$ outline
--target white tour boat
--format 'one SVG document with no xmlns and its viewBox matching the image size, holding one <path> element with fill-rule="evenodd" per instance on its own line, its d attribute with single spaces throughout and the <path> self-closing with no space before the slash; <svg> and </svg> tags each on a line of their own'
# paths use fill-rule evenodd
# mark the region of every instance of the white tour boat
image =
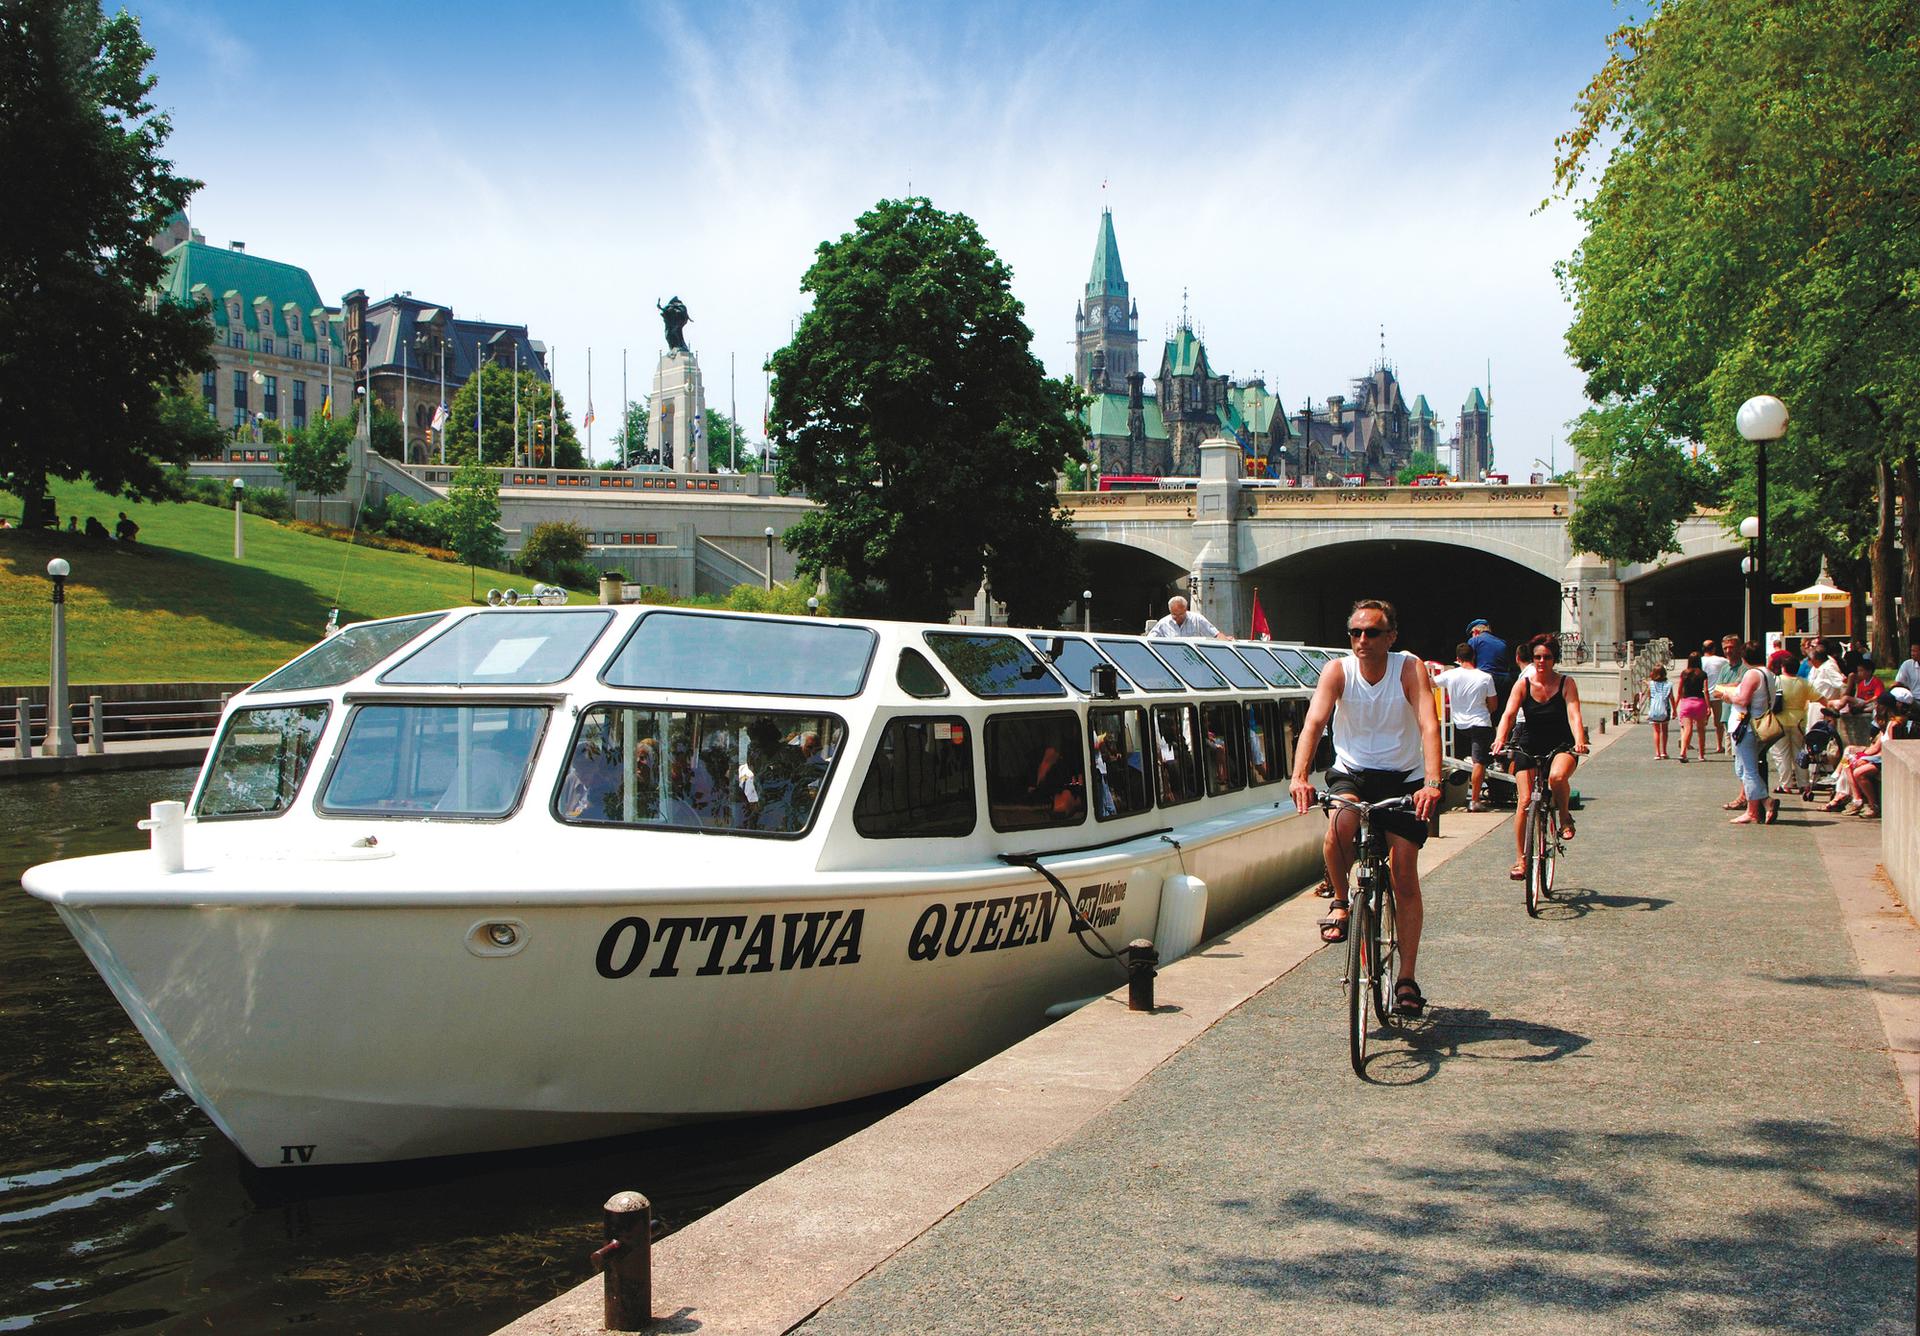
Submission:
<svg viewBox="0 0 1920 1336">
<path fill-rule="evenodd" d="M 189 805 L 155 804 L 152 850 L 64 860 L 28 870 L 25 888 L 54 906 L 176 1082 L 256 1166 L 338 1165 L 556 1144 L 690 1120 L 815 1107 L 957 1074 L 1125 977 L 1105 953 L 1144 936 L 1171 960 L 1317 876 L 1323 818 L 1294 814 L 1285 781 L 1315 673 L 1330 651 L 1273 645 L 748 615 L 657 607 L 522 607 L 455 610 L 351 625 L 233 699 Z"/>
</svg>

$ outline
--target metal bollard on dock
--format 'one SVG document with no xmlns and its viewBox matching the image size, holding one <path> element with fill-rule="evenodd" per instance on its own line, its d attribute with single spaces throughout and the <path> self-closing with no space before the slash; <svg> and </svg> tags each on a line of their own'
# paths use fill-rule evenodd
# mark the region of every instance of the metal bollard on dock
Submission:
<svg viewBox="0 0 1920 1336">
<path fill-rule="evenodd" d="M 604 1275 L 604 1328 L 615 1331 L 639 1331 L 652 1322 L 651 1262 L 650 1253 L 652 1222 L 650 1201 L 638 1192 L 626 1191 L 615 1195 L 603 1205 L 606 1244 L 591 1255 L 592 1266 Z"/>
<path fill-rule="evenodd" d="M 90 754 L 98 755 L 104 753 L 105 733 L 105 714 L 103 700 L 99 694 L 89 695 L 89 737 L 88 750 Z"/>
<path fill-rule="evenodd" d="M 1155 1009 L 1154 983 L 1159 955 L 1152 942 L 1145 939 L 1134 939 L 1125 951 L 1128 977 L 1129 997 L 1128 1010 L 1151 1012 Z"/>
</svg>

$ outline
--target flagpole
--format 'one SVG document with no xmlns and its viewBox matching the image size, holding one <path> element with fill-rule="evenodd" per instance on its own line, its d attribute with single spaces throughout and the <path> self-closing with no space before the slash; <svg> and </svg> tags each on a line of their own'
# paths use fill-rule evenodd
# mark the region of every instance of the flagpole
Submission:
<svg viewBox="0 0 1920 1336">
<path fill-rule="evenodd" d="M 587 352 L 588 406 L 586 418 L 588 437 L 586 454 L 590 459 L 593 455 L 593 402 L 592 379 L 592 362 L 591 347 Z"/>
<path fill-rule="evenodd" d="M 738 433 L 737 410 L 737 392 L 735 371 L 736 365 L 736 353 L 729 351 L 729 414 L 731 425 L 730 434 L 730 467 L 737 475 L 737 439 Z"/>
<path fill-rule="evenodd" d="M 408 377 L 409 346 L 411 341 L 403 342 L 396 339 L 397 349 L 401 364 L 402 376 L 401 414 L 403 437 L 401 463 L 411 463 L 409 435 L 410 415 L 408 408 L 409 387 Z M 396 304 L 396 333 L 398 333 L 400 321 L 405 314 L 404 308 Z"/>
<path fill-rule="evenodd" d="M 436 412 L 439 422 L 436 431 L 441 465 L 445 465 L 446 405 L 445 366 L 446 340 L 443 333 L 439 341 L 439 401 Z"/>
<path fill-rule="evenodd" d="M 476 368 L 474 373 L 476 388 L 476 461 L 484 464 L 483 426 L 484 422 L 484 373 L 485 362 L 479 351 L 485 346 L 477 341 L 476 346 Z"/>
<path fill-rule="evenodd" d="M 622 348 L 622 424 L 621 429 L 622 445 L 621 452 L 623 456 L 631 456 L 630 429 L 630 407 L 627 368 L 627 349 Z M 594 462 L 589 460 L 589 466 Z"/>
<path fill-rule="evenodd" d="M 549 443 L 550 452 L 557 452 L 557 345 L 549 349 L 548 365 L 549 377 Z"/>
<path fill-rule="evenodd" d="M 518 358 L 519 350 L 517 339 L 514 346 L 513 377 L 514 405 L 513 444 L 514 462 L 516 467 L 521 466 L 520 411 L 520 395 Z M 531 464 L 530 458 L 526 463 Z"/>
</svg>

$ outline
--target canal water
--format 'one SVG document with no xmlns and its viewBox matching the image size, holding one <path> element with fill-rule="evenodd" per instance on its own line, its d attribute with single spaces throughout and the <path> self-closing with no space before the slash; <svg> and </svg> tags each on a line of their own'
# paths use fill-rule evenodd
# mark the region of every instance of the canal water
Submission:
<svg viewBox="0 0 1920 1336">
<path fill-rule="evenodd" d="M 255 1173 L 171 1081 L 50 908 L 21 891 L 19 873 L 41 861 L 140 847 L 147 838 L 134 827 L 151 801 L 188 796 L 194 772 L 180 769 L 0 782 L 0 1332 L 72 1333 L 167 1332 L 484 1333 L 587 1278 L 604 1200 L 624 1188 L 647 1193 L 666 1229 L 677 1228 L 907 1102 L 914 1091 L 809 1115 L 728 1123 L 508 1156 L 288 1175 Z"/>
</svg>

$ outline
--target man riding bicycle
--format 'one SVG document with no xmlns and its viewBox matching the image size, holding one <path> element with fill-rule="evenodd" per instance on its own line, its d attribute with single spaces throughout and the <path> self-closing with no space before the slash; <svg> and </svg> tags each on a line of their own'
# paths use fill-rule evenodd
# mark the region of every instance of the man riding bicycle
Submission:
<svg viewBox="0 0 1920 1336">
<path fill-rule="evenodd" d="M 1329 791 L 1369 803 L 1414 794 L 1414 810 L 1382 813 L 1376 819 L 1387 834 L 1392 883 L 1398 919 L 1400 975 L 1394 987 L 1395 1012 L 1407 1016 L 1420 1016 L 1426 1004 L 1414 974 L 1423 917 L 1417 858 L 1442 795 L 1441 734 L 1432 691 L 1424 665 L 1417 655 L 1393 650 L 1398 628 L 1391 603 L 1365 598 L 1355 603 L 1347 621 L 1352 653 L 1327 665 L 1320 675 L 1298 744 L 1290 792 L 1299 812 L 1314 805 L 1314 789 L 1309 780 L 1317 740 L 1332 719 L 1335 763 L 1327 775 Z M 1323 942 L 1344 941 L 1348 924 L 1348 885 L 1361 818 L 1356 810 L 1335 806 L 1325 839 L 1324 855 L 1333 898 L 1320 928 Z"/>
</svg>

